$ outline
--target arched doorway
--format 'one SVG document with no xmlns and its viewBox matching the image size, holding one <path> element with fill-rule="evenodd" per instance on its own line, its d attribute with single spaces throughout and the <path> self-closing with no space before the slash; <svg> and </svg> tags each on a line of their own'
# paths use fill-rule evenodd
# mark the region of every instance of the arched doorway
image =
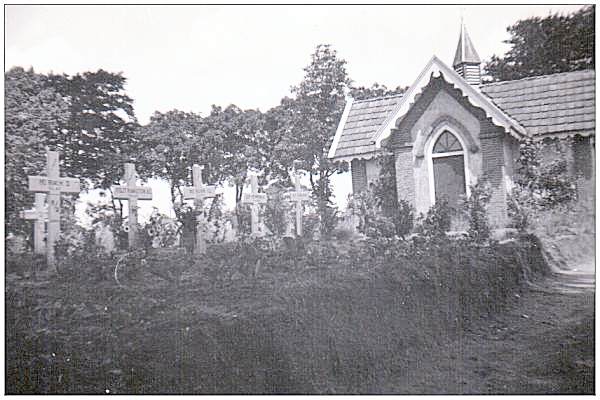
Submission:
<svg viewBox="0 0 600 400">
<path fill-rule="evenodd" d="M 442 199 L 446 199 L 451 207 L 456 208 L 459 206 L 461 199 L 466 193 L 466 168 L 464 147 L 459 138 L 448 130 L 442 130 L 434 140 L 431 150 L 431 175 L 433 193 L 432 202 L 437 202 Z"/>
</svg>

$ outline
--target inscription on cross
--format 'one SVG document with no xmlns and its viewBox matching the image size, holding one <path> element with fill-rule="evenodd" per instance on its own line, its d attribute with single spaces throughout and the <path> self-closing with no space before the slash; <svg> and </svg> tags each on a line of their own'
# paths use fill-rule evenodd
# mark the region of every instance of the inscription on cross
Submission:
<svg viewBox="0 0 600 400">
<path fill-rule="evenodd" d="M 20 212 L 20 217 L 27 220 L 33 220 L 34 222 L 33 236 L 34 242 L 34 254 L 44 254 L 46 249 L 44 244 L 45 226 L 45 222 L 48 218 L 48 212 L 44 208 L 46 195 L 42 193 L 35 193 L 34 209 L 27 210 Z"/>
<path fill-rule="evenodd" d="M 125 185 L 116 186 L 112 186 L 112 190 L 114 198 L 128 201 L 128 225 L 129 229 L 128 234 L 128 240 L 129 248 L 135 248 L 137 237 L 137 229 L 138 211 L 137 200 L 152 200 L 152 189 L 148 187 L 136 186 L 137 175 L 134 164 L 130 163 L 124 163 L 124 169 L 125 171 L 122 180 L 125 181 Z"/>
<path fill-rule="evenodd" d="M 196 221 L 196 239 L 194 252 L 198 254 L 206 254 L 206 243 L 203 232 L 203 227 L 204 219 L 202 213 L 204 199 L 214 197 L 216 188 L 214 185 L 204 185 L 202 178 L 202 171 L 204 167 L 194 164 L 192 168 L 192 175 L 193 187 L 183 187 L 183 198 L 186 200 L 193 199 L 195 204 L 197 214 Z"/>
<path fill-rule="evenodd" d="M 47 165 L 46 170 L 47 176 L 28 176 L 29 186 L 29 191 L 40 193 L 48 193 L 48 233 L 47 237 L 46 250 L 48 265 L 55 266 L 54 253 L 54 246 L 60 234 L 60 197 L 61 193 L 80 193 L 80 181 L 76 178 L 61 178 L 59 168 L 59 154 L 55 151 L 47 151 Z"/>
<path fill-rule="evenodd" d="M 267 195 L 264 193 L 258 193 L 258 180 L 256 174 L 250 175 L 251 187 L 251 193 L 244 194 L 243 199 L 243 203 L 250 204 L 251 208 L 251 230 L 252 236 L 258 237 L 262 234 L 259 228 L 259 205 L 267 202 Z"/>
</svg>

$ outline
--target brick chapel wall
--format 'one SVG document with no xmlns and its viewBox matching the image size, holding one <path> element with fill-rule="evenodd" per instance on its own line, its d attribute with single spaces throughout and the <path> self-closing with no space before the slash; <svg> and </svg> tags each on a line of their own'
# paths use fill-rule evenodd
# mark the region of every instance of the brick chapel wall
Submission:
<svg viewBox="0 0 600 400">
<path fill-rule="evenodd" d="M 480 122 L 464 105 L 460 104 L 452 94 L 443 89 L 429 91 L 423 94 L 423 104 L 415 103 L 415 108 L 420 105 L 423 110 L 417 119 L 409 122 L 413 123 L 410 129 L 411 151 L 413 158 L 412 171 L 400 171 L 399 166 L 406 166 L 407 156 L 402 152 L 402 148 L 396 148 L 395 152 L 402 155 L 403 161 L 397 160 L 396 174 L 398 185 L 398 197 L 409 196 L 414 199 L 414 205 L 417 213 L 426 213 L 431 206 L 433 194 L 431 193 L 429 163 L 426 154 L 415 154 L 420 151 L 414 146 L 422 147 L 426 150 L 431 144 L 429 140 L 435 124 L 447 117 L 459 122 L 461 135 L 470 135 L 475 145 L 480 148 L 479 140 Z M 465 150 L 469 172 L 470 183 L 475 183 L 481 172 L 481 152 L 473 152 L 467 146 Z"/>
<path fill-rule="evenodd" d="M 458 130 L 464 135 L 470 135 L 471 143 L 466 150 L 469 184 L 474 185 L 484 174 L 491 185 L 492 196 L 488 210 L 492 226 L 505 226 L 508 221 L 506 201 L 510 178 L 514 172 L 515 151 L 518 154 L 518 143 L 491 122 L 482 110 L 473 108 L 459 91 L 435 78 L 423 92 L 410 111 L 397 126 L 391 138 L 391 142 L 396 158 L 396 172 L 398 197 L 411 201 L 415 206 L 417 213 L 425 213 L 431 205 L 433 195 L 430 191 L 428 156 L 417 148 L 426 149 L 430 144 L 429 139 L 436 122 L 448 117 L 450 121 L 458 122 L 460 126 Z"/>
</svg>

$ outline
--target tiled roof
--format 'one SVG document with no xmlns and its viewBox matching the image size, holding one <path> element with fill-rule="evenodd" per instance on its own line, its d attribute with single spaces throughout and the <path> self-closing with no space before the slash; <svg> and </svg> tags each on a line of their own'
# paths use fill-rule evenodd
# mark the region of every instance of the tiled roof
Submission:
<svg viewBox="0 0 600 400">
<path fill-rule="evenodd" d="M 547 135 L 563 133 L 575 133 L 588 134 L 593 133 L 595 126 L 595 70 L 586 70 L 535 77 L 483 85 L 479 89 L 486 95 L 503 111 L 518 122 L 532 135 Z"/>
<path fill-rule="evenodd" d="M 335 158 L 340 157 L 351 156 L 370 153 L 375 151 L 375 144 L 374 135 L 401 99 L 402 95 L 393 96 L 354 101 L 349 112 L 338 144 L 335 153 Z"/>
<path fill-rule="evenodd" d="M 484 94 L 504 113 L 520 124 L 530 135 L 593 134 L 595 129 L 595 70 L 586 70 L 548 75 L 482 85 L 479 90 Z M 346 120 L 344 124 L 334 157 L 351 159 L 355 156 L 369 155 L 376 151 L 375 135 L 400 102 L 402 95 L 356 101 L 352 104 Z"/>
</svg>

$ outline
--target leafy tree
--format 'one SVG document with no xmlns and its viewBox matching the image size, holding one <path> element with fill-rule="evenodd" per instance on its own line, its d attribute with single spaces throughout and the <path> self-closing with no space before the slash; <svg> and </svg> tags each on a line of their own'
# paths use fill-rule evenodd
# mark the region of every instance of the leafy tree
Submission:
<svg viewBox="0 0 600 400">
<path fill-rule="evenodd" d="M 233 104 L 224 109 L 214 106 L 211 114 L 207 119 L 207 124 L 222 135 L 224 152 L 222 167 L 223 174 L 236 189 L 236 214 L 239 226 L 244 225 L 241 204 L 244 188 L 249 170 L 261 171 L 261 184 L 265 184 L 275 179 L 284 177 L 284 185 L 289 185 L 289 179 L 286 166 L 289 150 L 281 146 L 282 140 L 289 131 L 289 127 L 286 124 L 290 109 L 288 100 L 284 99 L 280 106 L 274 107 L 264 114 L 259 110 L 242 110 Z"/>
<path fill-rule="evenodd" d="M 290 128 L 288 133 L 281 143 L 281 147 L 287 149 L 288 166 L 291 159 L 299 159 L 298 168 L 308 172 L 312 190 L 321 220 L 320 227 L 322 233 L 326 233 L 335 227 L 335 210 L 333 205 L 330 178 L 335 173 L 347 170 L 347 165 L 333 162 L 327 158 L 327 153 L 333 139 L 345 102 L 345 93 L 350 83 L 345 67 L 346 61 L 337 57 L 337 52 L 328 45 L 318 45 L 310 63 L 304 70 L 306 75 L 298 86 L 291 88 L 295 98 L 289 102 L 286 122 Z"/>
<path fill-rule="evenodd" d="M 37 74 L 31 69 L 27 71 L 21 68 L 14 68 L 5 73 L 5 169 L 6 233 L 21 234 L 28 236 L 30 225 L 19 218 L 19 212 L 30 206 L 33 200 L 33 194 L 27 191 L 28 183 L 27 175 L 41 174 L 45 166 L 45 148 L 49 138 L 58 134 L 59 127 L 66 123 L 70 116 L 67 102 L 53 88 L 48 86 L 44 75 Z"/>
<path fill-rule="evenodd" d="M 349 94 L 353 99 L 358 100 L 381 97 L 386 97 L 405 93 L 408 87 L 403 87 L 399 86 L 394 89 L 388 89 L 385 85 L 381 85 L 375 82 L 369 89 L 363 86 L 351 88 Z"/>
<path fill-rule="evenodd" d="M 555 14 L 544 18 L 534 17 L 519 21 L 506 29 L 512 37 L 504 42 L 513 46 L 502 58 L 494 55 L 485 67 L 486 72 L 496 81 L 514 80 L 526 77 L 586 69 L 593 69 L 595 65 L 595 6 L 587 6 L 578 11 L 568 15 Z"/>
<path fill-rule="evenodd" d="M 245 183 L 249 169 L 262 170 L 267 160 L 267 153 L 268 143 L 267 136 L 264 130 L 264 115 L 258 110 L 248 110 L 244 111 L 233 104 L 224 109 L 214 106 L 207 122 L 211 128 L 218 132 L 222 138 L 224 151 L 223 160 L 223 174 L 236 189 L 236 204 L 241 202 Z"/>
<path fill-rule="evenodd" d="M 124 87 L 127 80 L 122 75 L 100 70 L 96 72 L 86 72 L 72 76 L 64 75 L 50 75 L 47 83 L 65 98 L 69 104 L 70 118 L 62 123 L 57 133 L 49 138 L 49 145 L 61 152 L 62 166 L 64 172 L 70 176 L 83 178 L 83 184 L 88 187 L 108 189 L 112 185 L 117 183 L 121 177 L 123 163 L 131 159 L 130 154 L 135 154 L 137 121 L 134 112 L 132 99 L 125 94 Z"/>
<path fill-rule="evenodd" d="M 161 178 L 167 180 L 170 185 L 170 193 L 173 204 L 182 196 L 182 187 L 192 185 L 192 164 L 198 164 L 208 166 L 203 172 L 203 181 L 210 183 L 219 183 L 223 178 L 221 167 L 223 160 L 222 144 L 223 140 L 219 131 L 212 129 L 198 114 L 174 110 L 165 113 L 155 112 L 148 125 L 144 126 L 140 129 L 140 136 L 139 153 L 137 157 L 140 175 L 149 178 Z M 180 221 L 184 216 L 176 212 Z"/>
</svg>

